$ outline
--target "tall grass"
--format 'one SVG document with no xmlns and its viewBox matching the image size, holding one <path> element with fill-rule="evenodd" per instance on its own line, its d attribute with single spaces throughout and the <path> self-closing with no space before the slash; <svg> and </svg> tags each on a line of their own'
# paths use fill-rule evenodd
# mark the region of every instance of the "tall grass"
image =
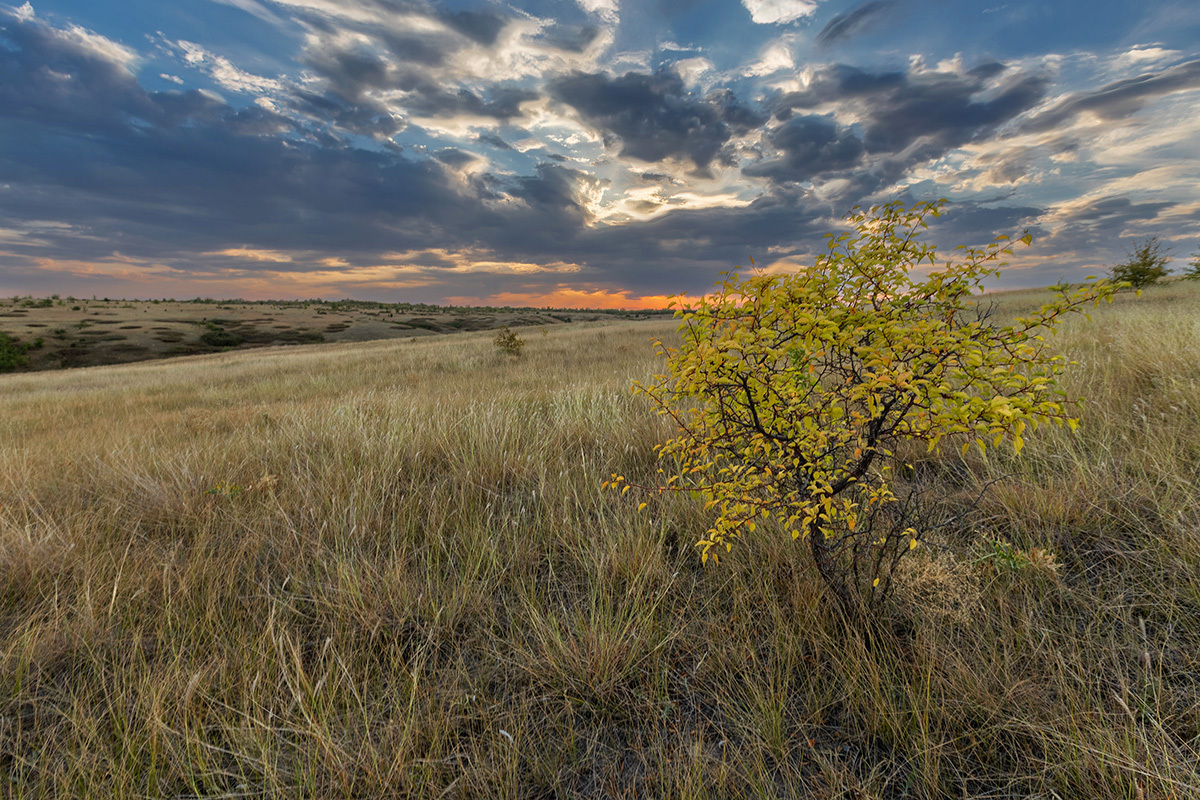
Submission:
<svg viewBox="0 0 1200 800">
<path fill-rule="evenodd" d="M 987 536 L 1054 552 L 1058 568 L 1008 568 L 981 560 L 965 536 L 918 558 L 882 632 L 864 633 L 840 621 L 822 601 L 802 547 L 769 533 L 747 542 L 718 568 L 702 567 L 692 545 L 707 525 L 703 512 L 684 499 L 652 500 L 647 510 L 599 488 L 608 474 L 649 475 L 666 428 L 627 388 L 659 368 L 646 339 L 671 332 L 670 322 L 569 328 L 532 338 L 518 360 L 499 353 L 487 335 L 248 352 L 148 364 L 0 378 L 0 794 L 12 797 L 1012 797 L 1188 798 L 1200 792 L 1200 323 L 1196 291 L 1171 286 L 1105 310 L 1060 335 L 1061 350 L 1079 362 L 1065 388 L 1089 397 L 1078 434 L 1045 428 L 1029 439 L 1023 459 L 934 464 L 955 485 L 999 479 L 978 513 Z"/>
</svg>

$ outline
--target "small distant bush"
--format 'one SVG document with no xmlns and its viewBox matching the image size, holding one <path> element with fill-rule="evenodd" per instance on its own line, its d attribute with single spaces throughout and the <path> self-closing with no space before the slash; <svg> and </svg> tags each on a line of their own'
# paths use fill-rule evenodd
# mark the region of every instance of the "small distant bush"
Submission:
<svg viewBox="0 0 1200 800">
<path fill-rule="evenodd" d="M 5 333 L 0 332 L 0 372 L 10 372 L 30 365 L 27 355 L 30 348 L 29 344 L 23 343 Z"/>
<path fill-rule="evenodd" d="M 200 341 L 204 344 L 213 347 L 235 347 L 242 344 L 245 340 L 240 335 L 223 329 L 205 331 L 200 337 Z"/>
<path fill-rule="evenodd" d="M 503 352 L 510 355 L 519 356 L 526 342 L 521 338 L 506 325 L 499 330 L 494 340 L 495 346 Z"/>
<path fill-rule="evenodd" d="M 1134 246 L 1128 253 L 1128 260 L 1112 268 L 1110 275 L 1114 282 L 1124 282 L 1137 289 L 1152 285 L 1172 271 L 1165 266 L 1172 260 L 1157 237 L 1151 236 Z"/>
<path fill-rule="evenodd" d="M 1183 279 L 1188 280 L 1200 280 L 1200 253 L 1196 253 L 1192 258 L 1187 269 L 1182 274 Z"/>
</svg>

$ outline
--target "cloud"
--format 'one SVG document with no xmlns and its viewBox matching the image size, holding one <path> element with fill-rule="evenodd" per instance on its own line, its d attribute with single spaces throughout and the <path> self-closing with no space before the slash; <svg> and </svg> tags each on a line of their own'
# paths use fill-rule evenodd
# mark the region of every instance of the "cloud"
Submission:
<svg viewBox="0 0 1200 800">
<path fill-rule="evenodd" d="M 871 0 L 860 5 L 851 11 L 833 17 L 817 35 L 815 41 L 820 45 L 826 47 L 843 40 L 848 39 L 866 30 L 880 22 L 882 16 L 895 5 L 895 0 Z"/>
<path fill-rule="evenodd" d="M 581 9 L 608 24 L 617 24 L 619 21 L 619 7 L 618 0 L 575 0 Z"/>
<path fill-rule="evenodd" d="M 311 77 L 296 92 L 295 110 L 314 120 L 333 113 L 347 130 L 387 138 L 413 121 L 423 127 L 461 135 L 470 127 L 506 123 L 525 115 L 522 106 L 539 98 L 535 85 L 549 75 L 562 74 L 581 66 L 590 66 L 613 34 L 595 25 L 568 25 L 527 15 L 515 16 L 493 11 L 447 12 L 416 3 L 389 5 L 392 14 L 380 14 L 380 4 L 360 0 L 330 9 L 322 0 L 304 0 L 302 16 L 309 28 L 300 57 Z M 334 23 L 326 19 L 330 14 L 341 14 Z"/>
<path fill-rule="evenodd" d="M 135 52 L 102 36 L 75 26 L 64 29 L 55 28 L 29 15 L 14 15 L 14 21 L 4 27 L 4 38 L 10 46 L 0 46 L 0 116 L 55 128 L 85 120 L 98 131 L 125 126 L 125 116 L 152 120 L 163 112 L 142 90 L 130 68 L 137 56 Z"/>
<path fill-rule="evenodd" d="M 477 11 L 464 10 L 442 13 L 440 19 L 454 30 L 466 36 L 481 45 L 488 46 L 495 45 L 501 33 L 508 22 L 507 18 L 497 14 Z"/>
<path fill-rule="evenodd" d="M 742 0 L 743 6 L 750 12 L 751 18 L 756 24 L 784 24 L 808 17 L 815 13 L 820 0 Z"/>
<path fill-rule="evenodd" d="M 196 43 L 181 40 L 173 43 L 174 47 L 182 53 L 185 62 L 192 66 L 206 71 L 218 85 L 227 90 L 236 92 L 260 94 L 281 92 L 285 85 L 279 80 L 252 74 L 237 67 L 227 58 L 210 52 Z"/>
<path fill-rule="evenodd" d="M 1064 252 L 1068 268 L 1129 231 L 1200 230 L 1193 201 L 1195 128 L 1185 92 L 1199 85 L 1170 42 L 1060 59 L 1044 56 L 964 67 L 960 58 L 889 68 L 887 52 L 850 64 L 815 64 L 804 33 L 756 28 L 740 11 L 723 17 L 722 40 L 686 39 L 693 0 L 657 0 L 638 12 L 673 24 L 661 30 L 682 45 L 628 33 L 643 17 L 612 21 L 620 3 L 587 3 L 555 20 L 497 3 L 453 13 L 419 0 L 224 0 L 251 13 L 265 8 L 280 21 L 277 49 L 243 62 L 201 37 L 147 54 L 69 22 L 51 24 L 24 7 L 0 12 L 0 237 L 6 286 L 59 266 L 73 280 L 145 286 L 198 286 L 206 293 L 390 293 L 398 299 L 501 298 L 568 305 L 635 304 L 673 292 L 705 290 L 720 271 L 753 257 L 772 270 L 808 258 L 847 207 L 901 192 L 1012 199 L 956 206 L 941 228 L 953 243 L 988 240 L 997 232 L 1033 226 L 1045 252 Z M 884 18 L 893 0 L 855 1 L 816 35 L 828 44 L 846 41 Z M 819 3 L 747 3 L 761 24 L 807 23 Z M 1078 202 L 1053 206 L 1040 179 L 1052 173 Z M 1115 119 L 1155 103 L 1144 125 L 1096 125 L 1089 118 Z M 1072 129 L 1050 133 L 1021 127 L 1056 117 Z M 1104 87 L 1079 90 L 1082 69 Z M 616 69 L 619 57 L 644 66 Z"/>
<path fill-rule="evenodd" d="M 739 102 L 732 92 L 724 91 L 701 98 L 689 92 L 680 76 L 672 71 L 660 71 L 652 74 L 630 72 L 620 77 L 577 72 L 551 82 L 547 89 L 553 98 L 575 109 L 583 120 L 606 135 L 615 136 L 621 143 L 621 154 L 647 163 L 673 158 L 689 159 L 699 169 L 707 169 L 733 135 L 748 131 L 763 120 L 754 111 Z"/>
<path fill-rule="evenodd" d="M 748 166 L 743 170 L 746 175 L 768 177 L 775 181 L 804 181 L 825 173 L 845 171 L 858 165 L 866 152 L 863 141 L 848 128 L 840 126 L 829 116 L 795 116 L 773 130 L 767 137 L 769 143 L 783 153 L 781 157 Z"/>
<path fill-rule="evenodd" d="M 780 41 L 772 43 L 762 52 L 757 60 L 747 65 L 741 72 L 748 76 L 764 76 L 771 75 L 784 70 L 793 71 L 796 65 L 787 42 Z"/>
<path fill-rule="evenodd" d="M 256 0 L 213 0 L 213 2 L 226 5 L 237 8 L 265 21 L 277 25 L 282 25 L 284 21 L 277 15 L 271 11 L 261 3 Z"/>
<path fill-rule="evenodd" d="M 541 308 L 548 307 L 556 308 L 625 309 L 664 309 L 672 298 L 666 295 L 632 295 L 629 289 L 614 290 L 609 288 L 590 288 L 559 283 L 551 287 L 522 291 L 504 291 L 485 297 L 472 297 L 458 296 L 448 297 L 447 301 L 456 304 Z"/>
<path fill-rule="evenodd" d="M 1073 93 L 1032 119 L 1021 128 L 1025 131 L 1045 131 L 1061 125 L 1079 114 L 1090 113 L 1102 119 L 1113 120 L 1127 117 L 1140 110 L 1153 100 L 1172 93 L 1200 89 L 1200 59 L 1175 65 L 1164 70 L 1112 82 L 1095 91 Z"/>
<path fill-rule="evenodd" d="M 996 84 L 995 79 L 1007 71 L 1001 64 L 988 63 L 966 72 L 945 71 L 873 72 L 844 65 L 833 65 L 814 73 L 806 89 L 779 95 L 773 105 L 774 116 L 786 121 L 796 109 L 816 109 L 828 105 L 855 112 L 865 150 L 871 154 L 901 153 L 916 145 L 922 146 L 911 153 L 914 160 L 931 160 L 952 148 L 987 135 L 1036 106 L 1045 94 L 1047 80 L 1041 76 L 1016 73 Z"/>
<path fill-rule="evenodd" d="M 1064 223 L 1075 225 L 1103 226 L 1112 229 L 1120 229 L 1127 222 L 1150 220 L 1157 216 L 1164 210 L 1175 204 L 1170 202 L 1135 202 L 1126 197 L 1109 196 L 1089 199 L 1083 202 L 1065 204 L 1056 209 L 1055 219 Z"/>
</svg>

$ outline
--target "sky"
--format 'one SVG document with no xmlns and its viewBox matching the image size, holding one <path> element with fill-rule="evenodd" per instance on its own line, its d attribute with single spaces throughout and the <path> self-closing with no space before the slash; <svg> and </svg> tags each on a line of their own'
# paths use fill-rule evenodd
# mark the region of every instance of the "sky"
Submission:
<svg viewBox="0 0 1200 800">
<path fill-rule="evenodd" d="M 1103 272 L 1146 236 L 1158 236 L 1183 266 L 1200 247 L 1200 3 L 1195 0 L 866 0 L 171 0 L 38 0 L 0 6 L 0 295 L 59 293 L 134 298 L 348 298 L 394 302 L 613 308 L 662 307 L 670 295 L 704 293 L 723 271 L 741 265 L 779 272 L 811 261 L 851 207 L 889 201 L 950 200 L 931 235 L 944 249 L 1029 231 L 1034 239 L 991 284 L 997 288 L 1041 286 Z"/>
</svg>

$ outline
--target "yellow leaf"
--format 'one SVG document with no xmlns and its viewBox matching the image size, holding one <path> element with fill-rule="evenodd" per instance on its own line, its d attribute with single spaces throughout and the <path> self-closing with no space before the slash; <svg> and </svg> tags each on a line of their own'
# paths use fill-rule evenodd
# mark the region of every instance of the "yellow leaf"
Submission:
<svg viewBox="0 0 1200 800">
<path fill-rule="evenodd" d="M 649 503 L 643 502 L 639 504 L 638 509 L 637 509 L 639 513 L 645 509 Z"/>
</svg>

